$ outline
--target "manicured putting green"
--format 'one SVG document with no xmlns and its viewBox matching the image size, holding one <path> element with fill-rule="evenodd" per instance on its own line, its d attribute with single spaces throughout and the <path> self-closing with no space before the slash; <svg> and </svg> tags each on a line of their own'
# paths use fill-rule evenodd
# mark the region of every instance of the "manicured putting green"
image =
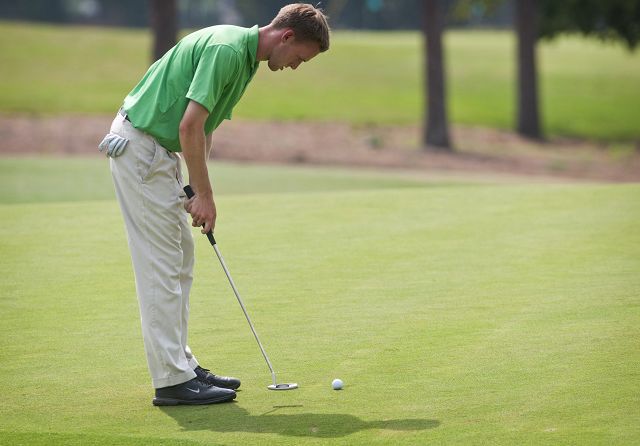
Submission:
<svg viewBox="0 0 640 446">
<path fill-rule="evenodd" d="M 223 445 L 522 444 L 634 444 L 640 436 L 638 402 L 640 347 L 640 187 L 636 185 L 496 185 L 381 187 L 374 184 L 354 190 L 312 188 L 292 194 L 279 190 L 219 194 L 217 240 L 280 379 L 301 384 L 292 392 L 268 392 L 269 373 L 240 310 L 205 237 L 194 230 L 197 242 L 196 279 L 192 293 L 190 343 L 203 366 L 244 379 L 236 403 L 209 407 L 152 408 L 152 393 L 144 359 L 132 273 L 121 219 L 115 200 L 71 196 L 77 188 L 64 182 L 49 185 L 58 195 L 0 204 L 0 266 L 4 272 L 0 287 L 0 382 L 2 389 L 0 440 L 1 444 L 218 444 Z M 232 166 L 221 187 L 233 190 L 261 169 Z M 260 174 L 276 183 L 285 176 L 280 170 L 263 169 Z M 345 381 L 344 391 L 333 392 L 330 381 L 337 376 Z M 53 180 L 64 174 L 54 163 Z"/>
</svg>

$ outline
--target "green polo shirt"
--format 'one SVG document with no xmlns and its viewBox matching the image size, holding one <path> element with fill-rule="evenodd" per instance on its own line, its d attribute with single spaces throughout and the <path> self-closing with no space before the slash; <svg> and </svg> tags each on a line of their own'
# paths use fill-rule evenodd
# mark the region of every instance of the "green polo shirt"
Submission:
<svg viewBox="0 0 640 446">
<path fill-rule="evenodd" d="M 205 125 L 205 135 L 211 133 L 225 119 L 231 119 L 232 110 L 243 94 L 248 84 L 257 70 L 259 63 L 256 59 L 258 40 L 258 26 L 248 28 L 226 25 L 205 28 L 188 35 L 149 68 L 146 74 L 125 99 L 123 106 L 133 126 L 155 137 L 160 144 L 169 150 L 178 152 L 182 150 L 179 138 L 179 125 L 190 100 L 194 100 L 206 108 L 210 113 Z"/>
</svg>

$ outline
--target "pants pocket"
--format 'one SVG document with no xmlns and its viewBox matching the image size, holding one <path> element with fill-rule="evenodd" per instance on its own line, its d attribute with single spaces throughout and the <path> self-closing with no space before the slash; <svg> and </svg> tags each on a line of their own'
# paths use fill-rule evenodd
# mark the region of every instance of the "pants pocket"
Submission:
<svg viewBox="0 0 640 446">
<path fill-rule="evenodd" d="M 140 174 L 142 183 L 146 183 L 154 176 L 166 155 L 165 149 L 155 142 L 151 142 L 152 147 L 150 151 L 152 153 L 143 153 L 141 157 L 145 158 L 140 160 Z"/>
</svg>

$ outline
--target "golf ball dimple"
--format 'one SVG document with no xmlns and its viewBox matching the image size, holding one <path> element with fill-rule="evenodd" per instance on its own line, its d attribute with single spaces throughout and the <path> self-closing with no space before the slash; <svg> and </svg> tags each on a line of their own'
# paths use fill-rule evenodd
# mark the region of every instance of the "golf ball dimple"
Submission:
<svg viewBox="0 0 640 446">
<path fill-rule="evenodd" d="M 344 385 L 342 380 L 337 378 L 332 381 L 332 388 L 335 390 L 340 390 L 343 388 L 343 384 Z"/>
</svg>

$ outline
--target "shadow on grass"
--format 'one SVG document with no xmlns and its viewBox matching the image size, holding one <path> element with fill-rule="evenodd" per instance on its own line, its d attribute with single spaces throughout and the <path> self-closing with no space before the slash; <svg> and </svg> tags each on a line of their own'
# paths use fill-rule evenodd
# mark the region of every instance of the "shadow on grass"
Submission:
<svg viewBox="0 0 640 446">
<path fill-rule="evenodd" d="M 176 420 L 183 429 L 188 431 L 201 430 L 210 430 L 216 432 L 226 432 L 273 433 L 285 436 L 313 437 L 324 438 L 343 437 L 366 429 L 381 429 L 399 431 L 418 431 L 435 428 L 441 424 L 438 420 L 422 419 L 394 419 L 375 421 L 364 421 L 355 416 L 347 414 L 322 414 L 306 413 L 288 414 L 274 413 L 280 409 L 299 409 L 304 406 L 274 406 L 274 409 L 260 415 L 252 415 L 235 402 L 222 405 L 210 406 L 192 406 L 164 407 L 160 408 L 164 413 Z"/>
</svg>

